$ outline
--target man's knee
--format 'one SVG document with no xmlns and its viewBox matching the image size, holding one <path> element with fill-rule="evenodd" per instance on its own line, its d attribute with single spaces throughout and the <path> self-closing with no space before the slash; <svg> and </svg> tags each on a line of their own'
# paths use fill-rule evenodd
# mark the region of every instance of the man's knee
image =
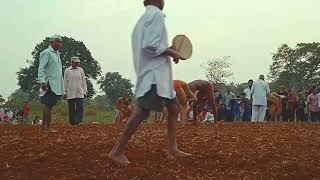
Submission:
<svg viewBox="0 0 320 180">
<path fill-rule="evenodd" d="M 167 109 L 169 114 L 173 115 L 177 114 L 178 116 L 180 109 L 180 108 L 177 103 L 172 103 L 174 104 L 167 105 Z"/>
<path fill-rule="evenodd" d="M 52 111 L 53 107 L 54 106 L 46 105 L 45 106 L 45 110 L 48 111 Z"/>
</svg>

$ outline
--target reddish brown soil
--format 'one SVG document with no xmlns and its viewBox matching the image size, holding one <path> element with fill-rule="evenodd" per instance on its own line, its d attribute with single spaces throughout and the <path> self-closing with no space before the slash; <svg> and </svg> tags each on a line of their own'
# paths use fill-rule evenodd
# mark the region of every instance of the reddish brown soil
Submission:
<svg viewBox="0 0 320 180">
<path fill-rule="evenodd" d="M 127 147 L 126 154 L 133 163 L 127 167 L 119 167 L 108 160 L 107 155 L 124 127 L 112 125 L 88 125 L 80 127 L 71 127 L 64 125 L 54 125 L 59 132 L 46 138 L 40 136 L 36 126 L 0 126 L 0 179 L 27 179 L 31 180 L 52 179 L 82 179 L 86 180 L 95 179 L 302 179 L 320 179 L 320 124 L 244 124 L 223 123 L 217 124 L 178 127 L 178 137 L 180 149 L 193 154 L 191 157 L 172 162 L 166 160 L 166 126 L 156 124 L 145 124 L 141 126 Z"/>
</svg>

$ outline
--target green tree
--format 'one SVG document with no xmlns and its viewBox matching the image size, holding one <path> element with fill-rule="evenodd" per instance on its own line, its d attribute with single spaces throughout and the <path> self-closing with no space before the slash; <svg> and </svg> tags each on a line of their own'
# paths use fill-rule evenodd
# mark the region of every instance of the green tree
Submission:
<svg viewBox="0 0 320 180">
<path fill-rule="evenodd" d="M 226 87 L 229 86 L 231 87 L 231 92 L 235 93 L 236 96 L 241 95 L 241 94 L 247 86 L 247 83 L 238 83 L 230 82 L 228 85 L 224 83 L 219 83 L 217 84 L 217 88 L 222 95 L 226 93 Z"/>
<path fill-rule="evenodd" d="M 5 102 L 5 100 L 1 94 L 0 95 L 0 105 L 4 104 Z"/>
<path fill-rule="evenodd" d="M 8 97 L 8 101 L 4 104 L 7 106 L 12 108 L 21 107 L 22 107 L 22 106 L 24 102 L 29 100 L 30 95 L 29 94 L 24 92 L 20 89 L 19 89 L 15 91 Z"/>
<path fill-rule="evenodd" d="M 98 106 L 107 107 L 109 106 L 107 102 L 107 98 L 106 95 L 97 95 L 93 100 L 94 105 Z"/>
<path fill-rule="evenodd" d="M 230 70 L 231 64 L 229 55 L 221 58 L 213 58 L 208 60 L 205 64 L 201 65 L 201 67 L 205 70 L 207 79 L 211 82 L 218 83 L 226 83 L 227 79 L 230 79 L 233 75 L 233 74 Z"/>
<path fill-rule="evenodd" d="M 72 56 L 77 56 L 81 61 L 81 66 L 84 70 L 86 74 L 87 78 L 88 90 L 88 97 L 92 97 L 95 93 L 92 83 L 92 80 L 97 80 L 101 73 L 101 68 L 97 60 L 93 58 L 90 52 L 86 47 L 83 42 L 75 40 L 72 38 L 66 37 L 62 37 L 63 44 L 60 50 L 60 55 L 64 72 L 65 69 L 71 65 L 70 60 Z M 29 65 L 25 68 L 21 68 L 17 73 L 18 77 L 18 84 L 23 92 L 27 92 L 31 97 L 29 98 L 35 99 L 38 97 L 38 93 L 40 88 L 40 86 L 38 82 L 37 77 L 39 62 L 40 53 L 47 48 L 48 48 L 50 39 L 47 38 L 41 42 L 42 43 L 37 44 L 32 53 L 33 60 L 27 60 Z"/>
<path fill-rule="evenodd" d="M 103 78 L 99 81 L 100 87 L 105 93 L 106 97 L 106 101 L 108 105 L 114 107 L 119 97 L 128 96 L 128 97 L 132 97 L 133 95 L 132 89 L 134 85 L 132 83 L 129 79 L 124 78 L 117 72 L 109 72 L 107 73 L 106 74 L 104 78 Z"/>
<path fill-rule="evenodd" d="M 308 88 L 313 80 L 320 80 L 320 43 L 299 43 L 293 48 L 285 44 L 281 45 L 278 49 L 276 53 L 273 54 L 273 62 L 270 68 L 270 72 L 268 76 L 272 81 L 271 86 L 272 90 L 278 90 L 281 85 L 283 85 L 289 88 L 293 88 L 299 91 L 303 91 L 303 88 Z"/>
</svg>

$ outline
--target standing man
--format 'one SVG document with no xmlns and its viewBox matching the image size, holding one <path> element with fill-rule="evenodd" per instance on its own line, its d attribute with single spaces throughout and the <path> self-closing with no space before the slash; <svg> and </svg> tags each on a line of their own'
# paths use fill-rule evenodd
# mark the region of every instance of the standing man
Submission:
<svg viewBox="0 0 320 180">
<path fill-rule="evenodd" d="M 310 117 L 311 122 L 318 122 L 319 120 L 319 112 L 318 97 L 317 95 L 318 91 L 317 87 L 313 87 L 311 92 L 312 92 L 307 98 L 308 110 Z"/>
<path fill-rule="evenodd" d="M 53 35 L 50 39 L 50 46 L 40 54 L 39 66 L 38 71 L 38 79 L 41 84 L 41 90 L 42 90 L 40 94 L 41 98 L 41 103 L 44 104 L 42 131 L 44 133 L 54 133 L 58 132 L 51 128 L 52 110 L 53 108 L 64 93 L 64 86 L 63 81 L 62 66 L 60 58 L 59 50 L 62 44 L 62 39 L 60 35 Z"/>
<path fill-rule="evenodd" d="M 263 122 L 265 118 L 266 111 L 267 105 L 267 97 L 270 93 L 270 89 L 268 83 L 265 82 L 264 75 L 260 75 L 259 80 L 253 83 L 252 90 L 251 95 L 252 93 L 253 101 L 252 118 L 252 122 Z"/>
<path fill-rule="evenodd" d="M 226 109 L 225 114 L 226 121 L 229 121 L 230 122 L 234 120 L 234 117 L 232 111 L 231 100 L 235 98 L 235 94 L 231 92 L 231 87 L 229 86 L 227 86 L 226 89 L 227 92 L 224 94 L 222 99 L 224 104 L 225 104 Z"/>
<path fill-rule="evenodd" d="M 168 119 L 167 123 L 168 129 L 168 159 L 173 159 L 190 155 L 179 150 L 177 146 L 176 133 L 176 124 L 179 112 L 179 108 L 173 86 L 172 70 L 170 58 L 171 56 L 174 62 L 178 63 L 181 58 L 177 51 L 169 47 L 166 28 L 165 25 L 165 16 L 162 11 L 164 6 L 164 0 L 145 0 L 144 4 L 146 8 L 145 12 L 136 24 L 132 37 L 133 61 L 137 77 L 136 92 L 136 106 L 134 114 L 129 120 L 124 131 L 116 144 L 109 154 L 109 158 L 120 165 L 127 165 L 130 163 L 126 156 L 123 153 L 126 145 L 140 124 L 149 114 L 151 110 L 160 111 L 164 105 L 168 110 Z"/>
<path fill-rule="evenodd" d="M 78 125 L 82 124 L 83 116 L 83 100 L 87 95 L 87 89 L 86 78 L 84 70 L 80 67 L 80 61 L 78 57 L 72 57 L 71 60 L 71 67 L 67 68 L 65 71 L 64 75 L 64 79 L 65 93 L 64 98 L 68 100 L 69 117 L 69 121 L 71 125 Z"/>
<path fill-rule="evenodd" d="M 249 80 L 248 82 L 248 86 L 245 90 L 244 88 L 245 98 L 246 98 L 250 100 L 252 100 L 251 93 L 253 82 L 253 80 Z"/>
<path fill-rule="evenodd" d="M 287 121 L 288 119 L 287 106 L 289 93 L 287 91 L 285 86 L 283 85 L 281 85 L 280 90 L 278 94 L 281 96 L 282 100 L 282 108 L 281 117 L 282 121 Z"/>
<path fill-rule="evenodd" d="M 287 120 L 290 122 L 294 122 L 295 120 L 296 111 L 297 101 L 297 97 L 296 97 L 293 89 L 291 89 L 290 88 L 289 93 L 287 100 L 287 108 L 286 106 L 287 112 Z"/>
<path fill-rule="evenodd" d="M 30 106 L 28 101 L 25 101 L 25 102 L 23 106 L 23 118 L 25 123 L 27 124 L 28 123 L 30 108 Z"/>
</svg>

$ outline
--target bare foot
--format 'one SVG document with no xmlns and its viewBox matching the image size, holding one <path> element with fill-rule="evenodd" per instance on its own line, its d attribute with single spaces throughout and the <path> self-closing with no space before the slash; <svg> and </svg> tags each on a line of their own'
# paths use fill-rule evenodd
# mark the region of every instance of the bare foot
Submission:
<svg viewBox="0 0 320 180">
<path fill-rule="evenodd" d="M 117 164 L 121 165 L 122 166 L 126 166 L 130 164 L 131 163 L 127 158 L 126 156 L 122 154 L 120 155 L 115 155 L 115 154 L 111 152 L 110 154 L 109 152 L 108 158 L 110 159 Z"/>
<path fill-rule="evenodd" d="M 47 131 L 50 133 L 56 133 L 59 132 L 51 128 Z"/>
<path fill-rule="evenodd" d="M 41 128 L 40 133 L 42 137 L 48 137 L 48 132 L 49 134 L 48 129 L 42 128 Z"/>
<path fill-rule="evenodd" d="M 188 153 L 186 153 L 178 150 L 172 153 L 168 153 L 167 159 L 171 160 L 175 160 L 179 158 L 188 157 L 192 155 Z"/>
</svg>

